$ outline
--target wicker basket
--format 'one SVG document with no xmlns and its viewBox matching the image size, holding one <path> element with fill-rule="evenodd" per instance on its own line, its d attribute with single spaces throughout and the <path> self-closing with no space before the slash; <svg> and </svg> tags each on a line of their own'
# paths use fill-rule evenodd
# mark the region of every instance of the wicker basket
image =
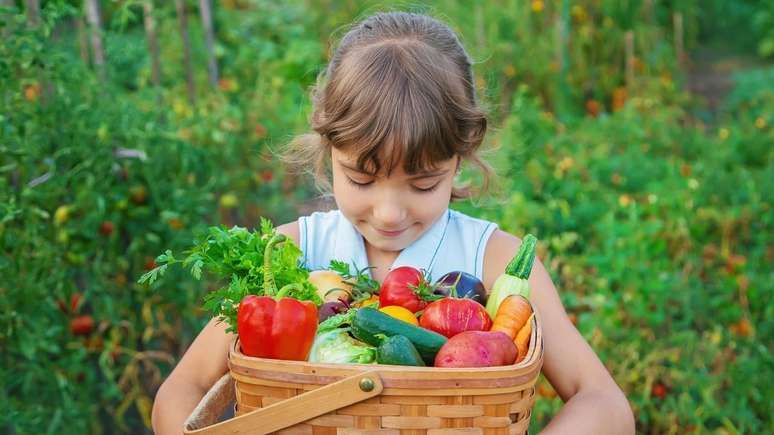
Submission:
<svg viewBox="0 0 774 435">
<path fill-rule="evenodd" d="M 535 397 L 534 386 L 543 364 L 543 342 L 539 319 L 535 315 L 529 351 L 525 359 L 516 365 L 487 368 L 464 369 L 347 364 L 318 364 L 247 357 L 240 352 L 237 340 L 233 344 L 229 356 L 230 378 L 225 377 L 208 394 L 186 423 L 185 434 L 276 434 L 342 435 L 356 434 L 373 435 L 411 435 L 526 434 Z M 236 417 L 215 424 L 199 417 L 215 396 L 220 401 L 230 394 L 236 394 Z"/>
</svg>

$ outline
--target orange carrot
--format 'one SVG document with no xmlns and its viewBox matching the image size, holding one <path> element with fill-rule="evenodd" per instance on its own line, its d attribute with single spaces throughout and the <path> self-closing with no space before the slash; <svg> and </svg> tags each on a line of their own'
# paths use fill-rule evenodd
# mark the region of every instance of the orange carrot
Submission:
<svg viewBox="0 0 774 435">
<path fill-rule="evenodd" d="M 532 318 L 535 314 L 533 312 L 529 317 L 525 325 L 518 332 L 514 341 L 516 345 L 518 353 L 516 360 L 516 363 L 520 362 L 526 355 L 529 348 L 530 337 L 532 330 Z"/>
<path fill-rule="evenodd" d="M 524 327 L 532 313 L 532 309 L 527 299 L 520 295 L 511 295 L 504 299 L 498 308 L 491 331 L 500 331 L 505 333 L 513 340 L 515 340 L 519 331 Z"/>
</svg>

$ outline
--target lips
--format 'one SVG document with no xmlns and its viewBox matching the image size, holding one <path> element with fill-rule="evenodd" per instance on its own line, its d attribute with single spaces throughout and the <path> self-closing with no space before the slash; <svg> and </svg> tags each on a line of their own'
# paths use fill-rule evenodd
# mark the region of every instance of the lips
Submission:
<svg viewBox="0 0 774 435">
<path fill-rule="evenodd" d="M 393 231 L 387 231 L 379 229 L 377 229 L 377 232 L 381 235 L 387 237 L 396 237 L 400 235 L 405 232 L 405 229 Z"/>
</svg>

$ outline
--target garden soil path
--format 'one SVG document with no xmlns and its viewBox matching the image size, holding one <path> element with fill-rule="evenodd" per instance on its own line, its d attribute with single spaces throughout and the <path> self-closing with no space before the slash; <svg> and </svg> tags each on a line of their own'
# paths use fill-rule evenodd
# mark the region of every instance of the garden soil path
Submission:
<svg viewBox="0 0 774 435">
<path fill-rule="evenodd" d="M 685 71 L 686 89 L 704 101 L 710 122 L 714 122 L 716 117 L 722 109 L 724 98 L 734 89 L 733 74 L 760 66 L 760 61 L 752 57 L 741 55 L 723 50 L 708 48 L 700 48 L 691 54 L 691 58 L 686 63 Z"/>
</svg>

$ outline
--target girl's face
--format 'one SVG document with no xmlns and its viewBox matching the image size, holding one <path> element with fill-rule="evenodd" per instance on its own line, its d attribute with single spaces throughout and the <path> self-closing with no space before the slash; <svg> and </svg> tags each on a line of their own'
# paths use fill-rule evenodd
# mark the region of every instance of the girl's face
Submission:
<svg viewBox="0 0 774 435">
<path fill-rule="evenodd" d="M 339 210 L 358 230 L 372 247 L 382 251 L 401 251 L 417 239 L 438 220 L 448 207 L 458 160 L 457 156 L 437 164 L 436 171 L 413 174 L 406 174 L 400 164 L 396 166 L 388 178 L 383 173 L 372 175 L 358 171 L 356 163 L 357 158 L 342 151 L 332 148 L 332 169 L 333 193 Z"/>
</svg>

